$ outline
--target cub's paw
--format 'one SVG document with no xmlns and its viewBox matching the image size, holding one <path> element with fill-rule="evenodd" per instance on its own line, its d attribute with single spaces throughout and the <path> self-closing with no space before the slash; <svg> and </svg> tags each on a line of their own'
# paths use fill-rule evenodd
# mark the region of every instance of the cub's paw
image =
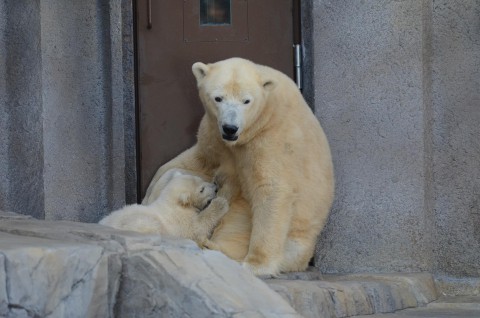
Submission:
<svg viewBox="0 0 480 318">
<path fill-rule="evenodd" d="M 215 197 L 210 204 L 209 208 L 212 210 L 218 211 L 218 213 L 223 214 L 224 214 L 228 211 L 229 205 L 228 201 L 225 198 L 221 197 Z"/>
<path fill-rule="evenodd" d="M 215 250 L 219 250 L 219 246 L 214 242 L 208 239 L 207 238 L 204 242 L 203 240 L 202 247 L 204 249 Z"/>
</svg>

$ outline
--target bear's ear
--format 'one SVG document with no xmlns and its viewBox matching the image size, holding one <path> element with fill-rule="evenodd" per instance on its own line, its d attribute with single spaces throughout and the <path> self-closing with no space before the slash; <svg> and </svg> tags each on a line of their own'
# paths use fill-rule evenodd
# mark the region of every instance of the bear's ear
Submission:
<svg viewBox="0 0 480 318">
<path fill-rule="evenodd" d="M 268 79 L 269 80 L 264 80 L 263 82 L 263 86 L 265 90 L 269 91 L 273 90 L 273 87 L 274 89 L 276 85 L 275 81 Z"/>
<path fill-rule="evenodd" d="M 208 73 L 209 70 L 209 66 L 205 64 L 200 62 L 197 62 L 192 65 L 192 71 L 194 75 L 196 78 L 197 82 L 201 81 Z"/>
</svg>

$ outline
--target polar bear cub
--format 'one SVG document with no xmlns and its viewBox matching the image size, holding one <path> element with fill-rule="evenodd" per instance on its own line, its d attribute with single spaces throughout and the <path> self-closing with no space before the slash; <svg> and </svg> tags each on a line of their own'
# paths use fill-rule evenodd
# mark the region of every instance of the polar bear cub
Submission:
<svg viewBox="0 0 480 318">
<path fill-rule="evenodd" d="M 184 170 L 178 169 L 171 169 L 164 174 L 159 182 L 162 187 L 157 187 L 158 199 L 147 205 L 133 204 L 113 212 L 98 223 L 118 229 L 130 230 L 148 234 L 155 234 L 175 236 L 195 240 L 201 247 L 205 244 L 213 229 L 228 210 L 229 206 L 226 199 L 216 196 L 217 188 L 215 184 L 207 182 L 198 176 L 190 174 Z"/>
</svg>

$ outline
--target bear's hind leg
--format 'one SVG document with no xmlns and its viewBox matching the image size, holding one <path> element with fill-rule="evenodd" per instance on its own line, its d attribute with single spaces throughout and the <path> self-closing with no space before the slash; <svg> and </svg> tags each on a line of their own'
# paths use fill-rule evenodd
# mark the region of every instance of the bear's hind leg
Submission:
<svg viewBox="0 0 480 318">
<path fill-rule="evenodd" d="M 308 266 L 310 260 L 314 253 L 315 244 L 315 240 L 309 238 L 303 237 L 293 239 L 288 237 L 285 247 L 285 252 L 280 267 L 280 272 L 291 272 L 304 271 Z"/>
</svg>

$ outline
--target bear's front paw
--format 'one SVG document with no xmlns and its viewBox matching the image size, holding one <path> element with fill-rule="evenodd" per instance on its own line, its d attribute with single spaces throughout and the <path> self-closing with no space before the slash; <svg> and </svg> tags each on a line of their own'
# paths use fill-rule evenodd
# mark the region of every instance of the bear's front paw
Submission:
<svg viewBox="0 0 480 318">
<path fill-rule="evenodd" d="M 206 239 L 202 244 L 202 248 L 205 249 L 214 250 L 218 250 L 219 248 L 217 244 L 208 239 Z"/>
<path fill-rule="evenodd" d="M 262 279 L 274 278 L 278 275 L 278 271 L 273 267 L 272 266 L 254 265 L 250 263 L 244 261 L 242 264 L 242 267 L 254 275 Z"/>
<path fill-rule="evenodd" d="M 220 212 L 218 213 L 224 214 L 228 211 L 229 205 L 228 201 L 225 198 L 221 197 L 217 197 L 213 199 L 210 205 L 210 208 L 214 210 Z"/>
</svg>

